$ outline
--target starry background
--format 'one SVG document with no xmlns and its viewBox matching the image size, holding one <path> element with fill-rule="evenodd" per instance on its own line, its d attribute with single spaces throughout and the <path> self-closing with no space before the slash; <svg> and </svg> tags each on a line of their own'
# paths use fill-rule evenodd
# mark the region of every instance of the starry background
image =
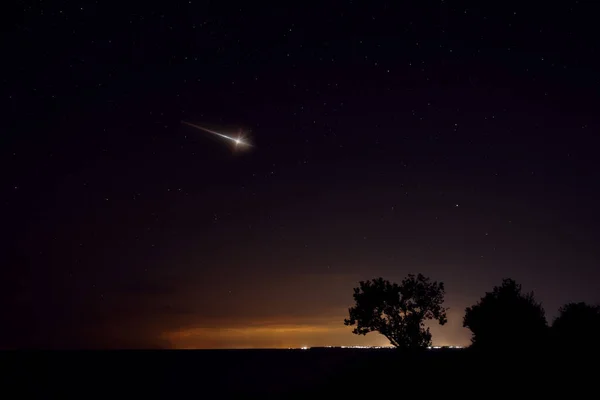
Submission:
<svg viewBox="0 0 600 400">
<path fill-rule="evenodd" d="M 1 263 L 2 347 L 262 347 L 387 344 L 379 335 L 355 336 L 342 324 L 358 280 L 381 276 L 398 282 L 408 273 L 420 272 L 446 283 L 450 323 L 433 331 L 435 345 L 468 345 L 469 333 L 461 327 L 464 310 L 505 277 L 513 277 L 543 302 L 550 320 L 565 301 L 598 301 L 599 171 L 597 162 L 599 93 L 597 27 L 592 1 L 563 1 L 558 3 L 451 1 L 365 2 L 355 0 L 273 5 L 199 1 L 105 5 L 100 2 L 20 1 L 3 34 L 1 172 L 3 247 Z M 251 128 L 254 150 L 240 155 L 209 135 L 180 124 L 181 119 L 226 132 Z"/>
</svg>

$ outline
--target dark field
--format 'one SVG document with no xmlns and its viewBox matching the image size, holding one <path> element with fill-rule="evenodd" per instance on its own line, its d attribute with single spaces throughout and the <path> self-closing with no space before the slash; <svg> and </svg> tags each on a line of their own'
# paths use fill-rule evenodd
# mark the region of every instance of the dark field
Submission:
<svg viewBox="0 0 600 400">
<path fill-rule="evenodd" d="M 125 351 L 97 352 L 1 352 L 3 398 L 95 397 L 128 398 L 158 397 L 163 398 L 237 398 L 244 395 L 261 398 L 297 395 L 322 394 L 347 397 L 359 394 L 375 395 L 381 393 L 402 395 L 455 395 L 483 398 L 501 395 L 516 396 L 525 392 L 537 395 L 573 395 L 597 386 L 598 367 L 597 358 L 590 359 L 584 355 L 562 356 L 548 352 L 536 355 L 513 355 L 505 353 L 493 356 L 476 354 L 466 350 L 431 350 L 421 354 L 403 355 L 391 350 L 341 349 L 311 349 L 305 350 Z"/>
</svg>

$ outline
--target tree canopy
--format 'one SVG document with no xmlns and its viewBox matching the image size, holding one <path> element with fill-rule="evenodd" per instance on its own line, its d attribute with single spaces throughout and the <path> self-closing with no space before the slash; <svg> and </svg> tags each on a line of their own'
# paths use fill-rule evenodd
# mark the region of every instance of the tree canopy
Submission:
<svg viewBox="0 0 600 400">
<path fill-rule="evenodd" d="M 443 282 L 432 281 L 421 274 L 416 275 L 410 274 L 398 285 L 382 278 L 359 282 L 359 287 L 355 288 L 353 296 L 355 305 L 349 309 L 349 318 L 344 320 L 344 324 L 348 326 L 355 326 L 353 333 L 359 335 L 365 335 L 370 332 L 376 331 L 385 336 L 394 347 L 405 349 L 423 348 L 431 345 L 431 332 L 423 324 L 428 320 L 436 320 L 441 325 L 447 323 L 446 310 L 443 306 L 445 292 Z"/>
<path fill-rule="evenodd" d="M 588 348 L 593 347 L 598 350 L 599 344 L 595 342 L 600 335 L 600 306 L 596 305 L 592 305 L 582 302 L 576 303 L 568 303 L 559 309 L 559 315 L 554 321 L 552 325 L 553 338 L 558 346 L 565 348 L 580 348 L 584 347 Z"/>
<path fill-rule="evenodd" d="M 518 347 L 523 348 L 541 345 L 546 338 L 547 326 L 544 309 L 541 304 L 536 302 L 533 293 L 522 293 L 521 285 L 510 279 L 504 279 L 501 285 L 494 288 L 492 292 L 487 292 L 483 298 L 476 304 L 467 308 L 463 321 L 463 326 L 471 330 L 472 334 L 472 345 L 477 348 L 500 349 L 508 347 Z"/>
</svg>

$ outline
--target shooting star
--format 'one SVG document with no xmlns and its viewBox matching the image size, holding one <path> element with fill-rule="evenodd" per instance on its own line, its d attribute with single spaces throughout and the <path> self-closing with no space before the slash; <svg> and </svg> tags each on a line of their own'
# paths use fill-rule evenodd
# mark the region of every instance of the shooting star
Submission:
<svg viewBox="0 0 600 400">
<path fill-rule="evenodd" d="M 184 124 L 189 126 L 217 136 L 221 138 L 225 139 L 233 143 L 235 150 L 240 150 L 249 148 L 253 146 L 244 139 L 246 139 L 241 129 L 237 137 L 234 137 L 223 134 L 186 121 L 180 121 Z"/>
</svg>

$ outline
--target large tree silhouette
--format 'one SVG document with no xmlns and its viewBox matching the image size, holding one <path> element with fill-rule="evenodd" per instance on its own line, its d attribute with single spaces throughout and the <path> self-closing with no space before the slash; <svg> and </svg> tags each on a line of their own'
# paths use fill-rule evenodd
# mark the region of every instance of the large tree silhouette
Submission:
<svg viewBox="0 0 600 400">
<path fill-rule="evenodd" d="M 487 292 L 483 298 L 476 304 L 467 308 L 462 325 L 472 331 L 472 347 L 483 349 L 500 349 L 510 347 L 526 348 L 542 344 L 546 337 L 547 329 L 547 323 L 543 306 L 535 301 L 533 292 L 523 294 L 521 286 L 511 279 L 504 279 L 501 286 L 494 287 L 493 292 Z"/>
<path fill-rule="evenodd" d="M 375 331 L 385 336 L 395 348 L 412 349 L 423 348 L 431 345 L 431 334 L 424 324 L 425 320 L 437 320 L 442 326 L 447 322 L 446 313 L 447 309 L 442 306 L 445 292 L 443 283 L 432 281 L 421 274 L 415 275 L 410 274 L 399 285 L 380 278 L 359 282 L 359 287 L 354 288 L 354 295 L 355 305 L 349 309 L 349 318 L 344 320 L 344 325 L 356 327 L 352 330 L 354 334 L 363 335 Z"/>
<path fill-rule="evenodd" d="M 572 349 L 593 348 L 597 351 L 600 345 L 597 341 L 600 336 L 600 306 L 587 304 L 583 302 L 578 303 L 568 303 L 559 309 L 559 315 L 554 321 L 552 325 L 552 336 L 556 344 L 565 349 Z"/>
</svg>

